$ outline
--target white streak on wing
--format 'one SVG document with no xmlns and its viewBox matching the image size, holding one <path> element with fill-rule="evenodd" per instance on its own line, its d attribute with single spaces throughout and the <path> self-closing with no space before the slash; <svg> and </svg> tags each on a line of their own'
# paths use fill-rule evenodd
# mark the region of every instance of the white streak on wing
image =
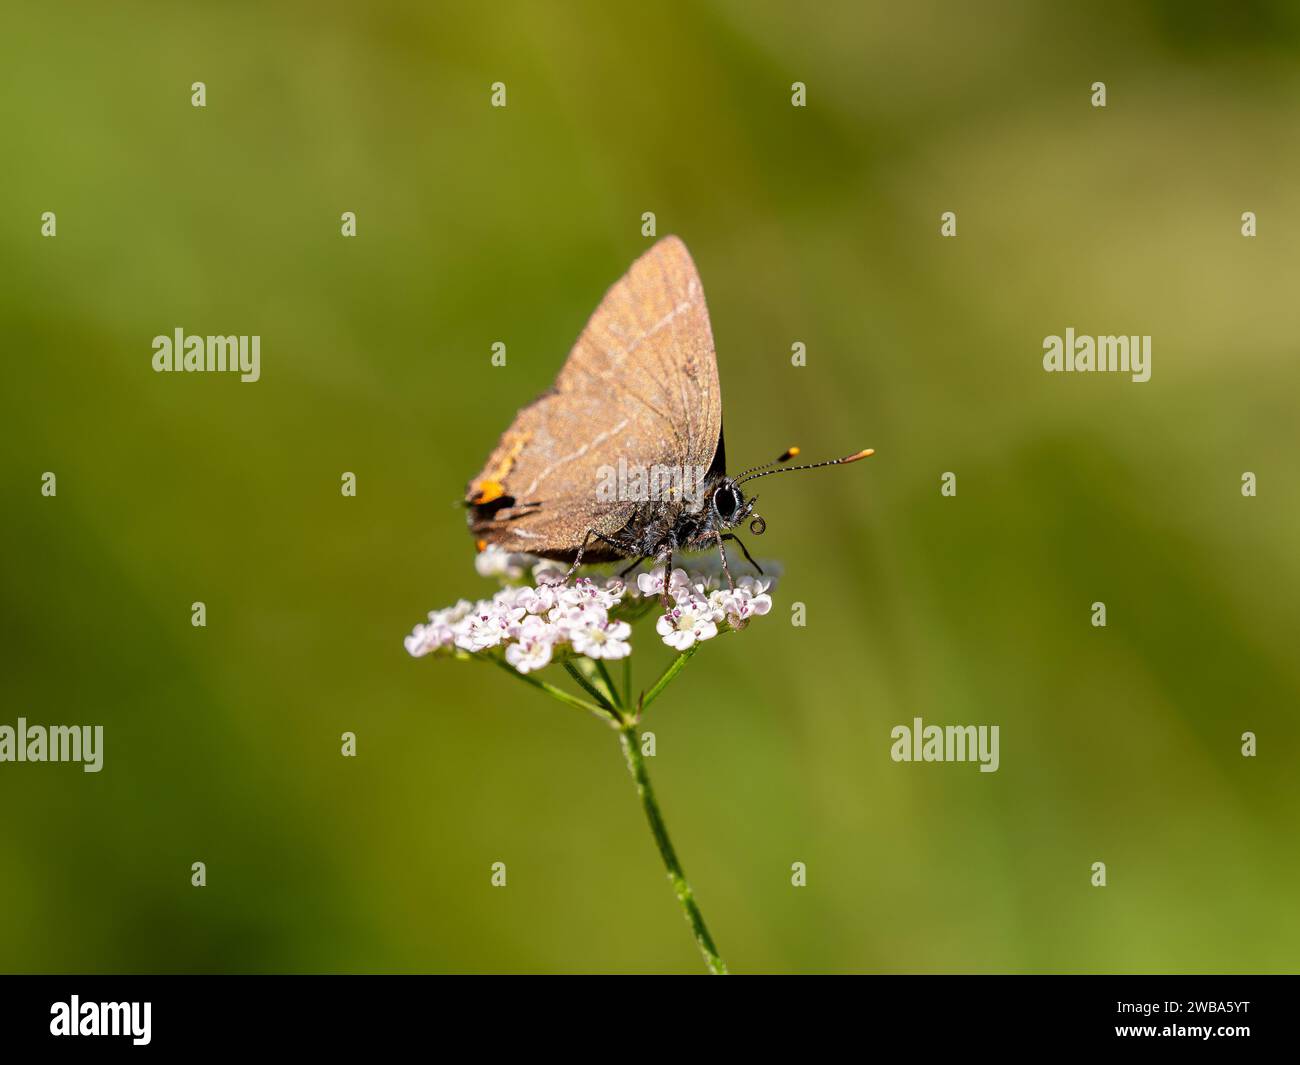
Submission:
<svg viewBox="0 0 1300 1065">
<path fill-rule="evenodd" d="M 640 394 L 616 379 L 615 375 L 621 372 L 622 363 L 635 352 L 642 343 L 667 327 L 680 315 L 694 309 L 695 286 L 692 287 L 692 299 L 682 301 L 649 328 L 621 347 L 616 345 L 613 351 L 604 345 L 604 352 L 609 368 L 603 372 L 594 374 L 587 370 L 588 378 L 614 384 L 625 394 L 637 400 L 659 417 L 672 423 L 673 419 Z M 666 382 L 656 377 L 654 381 L 660 394 L 672 404 Z M 609 322 L 607 330 L 618 335 L 618 339 L 622 342 L 622 327 L 616 322 Z M 688 436 L 690 428 L 690 417 L 684 391 L 681 400 L 687 421 Z"/>
<path fill-rule="evenodd" d="M 610 436 L 622 430 L 628 424 L 629 418 L 624 418 L 611 428 L 601 433 L 569 455 L 563 456 L 551 463 L 538 473 L 530 485 L 522 493 L 524 500 L 530 499 L 542 481 L 561 465 L 581 457 L 594 446 L 598 445 Z"/>
<path fill-rule="evenodd" d="M 594 376 L 607 379 L 613 371 L 646 340 L 660 332 L 674 321 L 680 315 L 692 309 L 695 300 L 683 300 L 647 330 L 641 333 L 623 347 L 617 347 L 612 351 L 605 347 L 604 353 L 611 364 L 611 370 Z M 623 330 L 619 323 L 611 321 L 606 327 L 607 331 L 616 335 L 621 341 Z"/>
<path fill-rule="evenodd" d="M 626 354 L 630 356 L 642 342 L 661 331 L 674 321 L 678 316 L 690 310 L 693 305 L 693 300 L 684 300 L 676 305 L 671 311 L 653 325 L 650 329 L 634 340 L 628 348 Z"/>
</svg>

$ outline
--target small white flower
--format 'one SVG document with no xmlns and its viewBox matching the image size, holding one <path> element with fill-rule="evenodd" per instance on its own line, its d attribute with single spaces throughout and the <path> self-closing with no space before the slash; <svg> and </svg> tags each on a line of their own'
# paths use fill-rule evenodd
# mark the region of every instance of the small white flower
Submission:
<svg viewBox="0 0 1300 1065">
<path fill-rule="evenodd" d="M 470 600 L 460 599 L 453 607 L 445 608 L 441 610 L 430 612 L 429 616 L 430 622 L 452 625 L 464 619 L 474 609 L 474 605 Z"/>
<path fill-rule="evenodd" d="M 428 627 L 432 632 L 432 638 L 438 646 L 447 646 L 452 644 L 459 627 L 475 608 L 475 604 L 462 599 L 453 607 L 430 613 Z"/>
<path fill-rule="evenodd" d="M 534 636 L 530 636 L 508 645 L 505 650 L 506 661 L 520 673 L 525 674 L 543 668 L 550 663 L 552 656 L 552 644 L 547 632 L 543 631 Z M 545 624 L 535 617 L 530 617 L 527 621 Z"/>
<path fill-rule="evenodd" d="M 419 657 L 429 654 L 440 646 L 436 639 L 435 632 L 431 626 L 417 624 L 411 634 L 404 638 L 404 646 L 407 652 L 413 657 Z"/>
<path fill-rule="evenodd" d="M 556 588 L 556 595 L 559 606 L 566 608 L 580 608 L 590 605 L 580 588 L 575 585 L 566 585 Z"/>
<path fill-rule="evenodd" d="M 614 578 L 606 582 L 604 586 L 597 585 L 595 581 L 589 578 L 579 578 L 571 589 L 566 589 L 566 601 L 574 604 L 595 605 L 607 610 L 616 605 L 622 597 L 625 587 L 622 581 Z"/>
<path fill-rule="evenodd" d="M 603 626 L 609 621 L 605 608 L 595 604 L 576 604 L 562 603 L 548 613 L 547 618 L 558 634 L 558 638 L 572 643 L 573 634 L 578 631 Z"/>
<path fill-rule="evenodd" d="M 717 626 L 708 603 L 695 597 L 686 597 L 656 621 L 656 629 L 665 644 L 678 650 L 686 650 L 699 641 L 710 639 L 717 635 Z"/>
<path fill-rule="evenodd" d="M 518 589 L 514 602 L 516 606 L 523 607 L 529 614 L 538 615 L 544 615 L 558 604 L 558 595 L 559 589 L 550 585 L 540 585 L 536 587 L 524 586 Z"/>
<path fill-rule="evenodd" d="M 642 597 L 646 598 L 661 595 L 664 590 L 665 566 L 656 566 L 652 571 L 638 575 L 637 585 Z M 680 594 L 689 593 L 692 587 L 692 581 L 684 569 L 674 568 L 668 580 L 668 593 L 675 598 Z"/>
<path fill-rule="evenodd" d="M 538 586 L 558 584 L 566 577 L 569 567 L 564 563 L 554 560 L 542 560 L 536 562 L 531 571 L 534 583 Z"/>
<path fill-rule="evenodd" d="M 718 579 L 715 575 L 697 572 L 691 572 L 687 574 L 686 588 L 692 597 L 704 599 L 708 597 L 710 591 L 718 585 Z"/>
<path fill-rule="evenodd" d="M 764 593 L 754 594 L 754 589 L 758 584 L 751 578 L 743 578 L 734 589 L 714 591 L 708 596 L 713 618 L 718 621 L 724 620 L 734 629 L 744 628 L 753 617 L 767 614 L 773 605 L 770 596 Z"/>
<path fill-rule="evenodd" d="M 475 652 L 498 646 L 509 637 L 513 625 L 521 620 L 525 612 L 522 607 L 514 607 L 487 601 L 477 603 L 473 612 L 457 627 L 456 646 L 466 651 Z"/>
<path fill-rule="evenodd" d="M 489 545 L 475 556 L 475 567 L 479 575 L 486 577 L 497 577 L 513 581 L 520 580 L 528 569 L 536 560 L 534 556 L 509 552 L 495 545 Z"/>
<path fill-rule="evenodd" d="M 519 602 L 521 594 L 528 589 L 522 586 L 506 586 L 492 596 L 491 602 L 496 609 L 523 608 L 523 604 Z"/>
<path fill-rule="evenodd" d="M 452 607 L 430 612 L 428 624 L 417 625 L 411 634 L 405 638 L 404 644 L 409 654 L 418 657 L 428 654 L 445 647 L 451 646 L 454 642 L 458 626 L 474 608 L 474 604 L 467 600 L 462 600 Z"/>
<path fill-rule="evenodd" d="M 601 623 L 579 627 L 572 630 L 570 639 L 574 650 L 578 653 L 594 659 L 617 659 L 625 657 L 631 653 L 631 645 L 627 642 L 631 632 L 631 626 L 625 621 L 606 621 Z"/>
</svg>

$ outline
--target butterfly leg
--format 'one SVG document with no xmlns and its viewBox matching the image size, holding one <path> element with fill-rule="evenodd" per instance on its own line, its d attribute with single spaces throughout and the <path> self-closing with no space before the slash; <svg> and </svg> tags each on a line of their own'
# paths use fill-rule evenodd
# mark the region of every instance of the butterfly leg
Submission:
<svg viewBox="0 0 1300 1065">
<path fill-rule="evenodd" d="M 618 573 L 618 578 L 624 578 L 635 569 L 650 556 L 642 554 L 629 565 Z"/>
<path fill-rule="evenodd" d="M 752 557 L 739 537 L 734 534 L 728 533 L 722 536 L 721 540 L 730 540 L 736 542 L 749 564 L 756 570 L 759 575 L 763 575 L 764 571 Z"/>
<path fill-rule="evenodd" d="M 554 582 L 556 586 L 566 585 L 580 566 L 587 546 L 593 536 L 618 550 L 625 555 L 628 553 L 625 545 L 604 535 L 593 529 L 588 529 L 582 543 L 576 553 L 574 561 L 566 572 L 561 580 Z"/>
<path fill-rule="evenodd" d="M 717 541 L 723 572 L 726 578 L 729 589 L 734 591 L 735 583 L 729 568 L 728 560 L 724 544 L 725 540 L 732 537 L 714 532 Z"/>
<path fill-rule="evenodd" d="M 577 551 L 573 562 L 560 580 L 549 583 L 556 587 L 566 585 L 580 566 L 588 543 L 596 531 L 589 529 Z"/>
<path fill-rule="evenodd" d="M 673 568 L 673 553 L 671 547 L 667 547 L 664 553 L 665 566 L 664 575 L 664 585 L 660 596 L 662 608 L 667 612 L 673 607 L 673 601 L 669 589 Z"/>
<path fill-rule="evenodd" d="M 729 568 L 729 564 L 724 544 L 728 540 L 736 542 L 746 559 L 755 570 L 761 575 L 763 572 L 761 568 L 754 560 L 741 540 L 735 535 L 730 533 L 722 534 L 714 531 L 713 535 L 716 539 L 718 545 L 722 568 L 728 584 L 729 589 L 734 590 L 735 584 L 733 577 Z"/>
</svg>

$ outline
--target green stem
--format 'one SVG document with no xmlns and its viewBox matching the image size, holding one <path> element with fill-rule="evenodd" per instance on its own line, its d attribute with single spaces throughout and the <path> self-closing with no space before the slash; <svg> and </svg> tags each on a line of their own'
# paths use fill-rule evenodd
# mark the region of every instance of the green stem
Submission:
<svg viewBox="0 0 1300 1065">
<path fill-rule="evenodd" d="M 705 924 L 704 919 L 671 842 L 652 788 L 641 752 L 638 732 L 635 726 L 630 724 L 620 730 L 620 740 L 624 755 L 670 881 L 710 973 L 716 975 L 727 974 L 727 969 Z"/>
<path fill-rule="evenodd" d="M 530 675 L 520 673 L 501 658 L 489 655 L 489 659 L 509 674 L 528 684 L 545 692 L 564 704 L 590 713 L 608 722 L 617 723 L 615 716 L 603 707 L 594 705 L 540 679 Z"/>
<path fill-rule="evenodd" d="M 571 660 L 565 660 L 563 664 L 565 669 L 582 688 L 590 695 L 612 716 L 621 717 L 618 713 L 616 703 L 599 690 L 586 673 Z"/>
<path fill-rule="evenodd" d="M 642 698 L 638 712 L 638 717 L 658 696 L 676 676 L 700 647 L 698 642 L 681 652 L 665 670 L 647 693 Z"/>
<path fill-rule="evenodd" d="M 565 667 L 579 684 L 602 705 L 594 705 L 538 678 L 520 673 L 498 656 L 490 659 L 510 674 L 566 704 L 593 714 L 619 727 L 621 744 L 627 764 L 670 882 L 710 974 L 726 975 L 727 968 L 714 943 L 670 839 L 651 785 L 640 747 L 640 739 L 635 722 L 631 720 L 630 671 L 625 660 L 622 699 L 603 661 L 594 660 L 594 672 L 608 692 L 608 697 L 598 689 L 586 672 L 570 660 L 564 660 Z M 698 644 L 679 654 L 639 702 L 636 717 L 667 687 L 698 649 Z"/>
<path fill-rule="evenodd" d="M 618 689 L 603 660 L 595 659 L 596 670 L 611 701 L 620 711 L 627 709 L 626 701 L 620 697 Z"/>
</svg>

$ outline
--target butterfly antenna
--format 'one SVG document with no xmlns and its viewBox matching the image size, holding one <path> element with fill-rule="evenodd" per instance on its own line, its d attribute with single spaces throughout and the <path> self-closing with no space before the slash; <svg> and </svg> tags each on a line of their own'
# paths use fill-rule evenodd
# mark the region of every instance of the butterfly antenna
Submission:
<svg viewBox="0 0 1300 1065">
<path fill-rule="evenodd" d="M 736 478 L 736 484 L 740 484 L 746 481 L 777 473 L 814 469 L 829 466 L 851 463 L 868 457 L 874 454 L 874 449 L 865 449 L 848 456 L 816 463 L 787 467 L 777 465 L 789 456 L 789 452 L 775 462 L 748 471 Z M 797 454 L 797 449 L 793 449 Z"/>
<path fill-rule="evenodd" d="M 797 446 L 792 446 L 788 448 L 776 459 L 771 462 L 745 470 L 737 476 L 737 481 L 745 478 L 761 470 L 766 470 L 773 466 L 787 462 L 791 459 L 799 455 L 801 449 Z"/>
</svg>

